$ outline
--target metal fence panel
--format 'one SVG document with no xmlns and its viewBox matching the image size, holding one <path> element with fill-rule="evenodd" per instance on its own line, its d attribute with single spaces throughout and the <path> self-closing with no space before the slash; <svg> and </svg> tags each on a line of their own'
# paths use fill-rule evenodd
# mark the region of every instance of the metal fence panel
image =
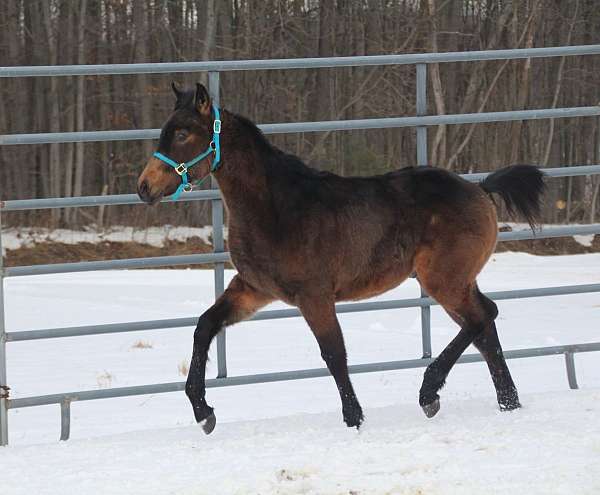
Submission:
<svg viewBox="0 0 600 495">
<path fill-rule="evenodd" d="M 217 103 L 219 96 L 219 71 L 289 69 L 331 67 L 416 64 L 417 88 L 417 116 L 339 121 L 265 124 L 260 127 L 266 134 L 402 127 L 417 127 L 417 165 L 427 165 L 427 126 L 560 118 L 600 116 L 600 106 L 430 116 L 426 116 L 426 64 L 455 62 L 583 55 L 600 55 L 600 44 L 568 47 L 449 53 L 267 60 L 191 62 L 179 63 L 17 67 L 0 67 L 0 77 L 24 77 L 158 73 L 209 71 L 209 91 Z M 222 200 L 217 189 L 186 193 L 178 201 L 211 200 L 213 205 L 213 227 L 214 253 L 204 254 L 13 267 L 4 268 L 0 257 L 0 385 L 7 386 L 6 369 L 6 343 L 31 340 L 193 326 L 197 317 L 11 332 L 5 330 L 3 278 L 9 276 L 210 263 L 215 263 L 215 297 L 224 290 L 224 263 L 229 260 L 229 253 L 224 252 Z M 88 400 L 184 390 L 184 382 L 176 382 L 109 389 L 82 391 L 8 400 L 0 395 L 0 446 L 8 443 L 7 409 L 48 404 L 61 404 L 61 439 L 68 439 L 70 431 L 70 402 L 77 400 Z M 360 373 L 427 366 L 431 361 L 430 320 L 429 314 L 430 306 L 438 304 L 424 293 L 419 298 L 336 305 L 337 313 L 406 308 L 422 308 L 423 358 L 419 359 L 363 364 L 350 366 L 350 373 Z M 1 135 L 0 145 L 8 145 L 153 139 L 158 137 L 160 129 Z M 58 198 L 0 201 L 0 212 L 37 209 L 136 204 L 142 203 L 136 195 L 114 195 L 71 198 Z M 227 378 L 225 338 L 224 333 L 218 339 L 218 378 L 207 381 L 207 387 L 229 386 L 325 376 L 329 374 L 326 368 L 267 373 Z M 570 388 L 577 388 L 574 353 L 600 351 L 600 343 L 570 345 L 505 351 L 506 358 L 519 358 L 563 354 Z M 600 292 L 600 283 L 550 287 L 493 292 L 486 295 L 496 300 Z M 499 241 L 547 238 L 600 233 L 600 224 L 579 226 L 553 227 L 534 232 L 530 230 L 499 233 Z M 549 177 L 599 174 L 600 165 L 544 169 Z M 296 308 L 258 312 L 251 320 L 266 320 L 301 316 Z M 483 180 L 488 173 L 466 174 L 465 179 L 475 182 Z M 460 362 L 482 361 L 481 356 L 470 354 L 461 357 Z M 0 250 L 1 246 L 1 219 L 0 215 Z"/>
</svg>

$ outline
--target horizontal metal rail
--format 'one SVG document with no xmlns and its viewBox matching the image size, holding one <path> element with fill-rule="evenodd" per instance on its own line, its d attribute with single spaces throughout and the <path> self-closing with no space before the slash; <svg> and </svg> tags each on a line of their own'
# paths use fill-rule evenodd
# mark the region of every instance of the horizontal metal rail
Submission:
<svg viewBox="0 0 600 495">
<path fill-rule="evenodd" d="M 31 77 L 93 75 L 115 75 L 161 73 L 238 71 L 249 70 L 305 69 L 343 67 L 401 65 L 462 62 L 567 56 L 596 55 L 600 54 L 600 45 L 581 45 L 577 46 L 458 52 L 364 56 L 282 59 L 186 62 L 164 63 L 111 64 L 93 65 L 31 66 L 0 67 L 0 77 Z"/>
<path fill-rule="evenodd" d="M 85 207 L 144 204 L 137 194 L 121 194 L 119 195 L 103 195 L 60 198 L 29 199 L 21 200 L 0 201 L 0 210 L 7 211 L 17 211 L 60 208 Z M 199 190 L 186 193 L 175 200 L 169 198 L 161 200 L 164 202 L 178 202 L 212 200 L 221 198 L 219 190 Z"/>
<path fill-rule="evenodd" d="M 83 326 L 10 332 L 5 333 L 7 342 L 14 342 L 67 337 L 84 336 L 164 329 L 190 327 L 196 326 L 198 320 L 198 316 L 178 318 Z M 600 292 L 600 284 L 582 284 L 576 285 L 524 289 L 490 292 L 485 294 L 493 300 L 503 300 Z M 339 314 L 432 306 L 439 305 L 431 296 L 405 299 L 343 304 L 336 305 L 336 312 Z M 249 321 L 259 321 L 297 317 L 302 316 L 297 308 L 288 309 L 263 311 L 254 315 Z"/>
<path fill-rule="evenodd" d="M 185 389 L 185 382 L 172 382 L 167 383 L 82 391 L 12 399 L 8 401 L 8 409 L 31 407 L 77 401 L 83 401 L 142 395 L 181 391 Z M 331 375 L 326 367 L 310 369 L 268 373 L 212 379 L 206 379 L 206 388 L 212 388 L 274 382 L 301 379 L 324 377 Z M 511 350 L 505 351 L 504 356 L 508 359 L 515 359 L 544 356 L 600 351 L 600 342 L 590 343 Z M 426 367 L 432 362 L 433 358 L 417 359 L 392 361 L 350 365 L 349 372 L 353 374 L 388 371 Z M 467 354 L 460 357 L 458 363 L 472 363 L 484 361 L 480 354 Z"/>
<path fill-rule="evenodd" d="M 533 231 L 528 229 L 498 233 L 498 241 L 534 240 L 550 238 L 567 237 L 577 235 L 585 235 L 600 234 L 600 224 L 588 224 L 590 225 L 570 226 L 562 226 L 545 228 L 540 230 Z"/>
<path fill-rule="evenodd" d="M 600 106 L 595 106 L 497 112 L 488 112 L 465 114 L 437 115 L 414 117 L 399 117 L 307 122 L 263 124 L 257 126 L 266 134 L 279 134 L 305 132 L 337 131 L 411 127 L 519 121 L 564 118 L 600 116 Z M 0 135 L 0 145 L 15 145 L 84 142 L 119 141 L 151 139 L 159 138 L 160 129 L 143 130 L 97 131 Z"/>
<path fill-rule="evenodd" d="M 65 198 L 55 198 L 0 201 L 0 211 L 18 211 L 42 209 L 109 206 L 116 205 L 131 205 L 144 204 L 136 194 L 124 194 L 120 195 L 88 196 Z M 541 169 L 547 177 L 558 177 L 579 176 L 600 174 L 600 165 L 575 165 L 565 167 L 545 168 Z M 221 198 L 219 190 L 201 190 L 183 194 L 175 202 L 209 200 Z M 472 182 L 480 182 L 493 172 L 461 174 L 463 178 Z M 162 202 L 174 202 L 169 198 L 164 198 Z"/>
<path fill-rule="evenodd" d="M 561 178 L 575 176 L 583 176 L 600 174 L 600 165 L 575 165 L 571 166 L 557 167 L 546 168 L 538 167 L 547 177 L 554 178 Z M 480 182 L 490 175 L 495 172 L 482 172 L 480 173 L 459 174 L 465 179 L 471 182 Z"/>
<path fill-rule="evenodd" d="M 4 267 L 4 276 L 12 277 L 21 276 L 51 274 L 79 272 L 107 270 L 113 270 L 158 267 L 215 263 L 222 262 L 226 262 L 230 260 L 229 253 L 207 253 L 205 254 L 197 254 L 170 256 L 139 258 L 108 260 L 71 263 L 63 263 L 40 265 L 9 267 Z"/>
<path fill-rule="evenodd" d="M 228 252 L 215 253 L 197 254 L 141 258 L 137 258 L 70 263 L 63 263 L 39 265 L 7 267 L 4 268 L 4 276 L 10 277 L 92 271 L 130 269 L 188 265 L 196 265 L 227 262 L 232 261 Z M 578 226 L 552 227 L 534 231 L 527 229 L 510 232 L 499 232 L 498 241 L 525 240 L 532 240 L 579 235 L 600 234 L 600 224 L 591 224 Z"/>
</svg>

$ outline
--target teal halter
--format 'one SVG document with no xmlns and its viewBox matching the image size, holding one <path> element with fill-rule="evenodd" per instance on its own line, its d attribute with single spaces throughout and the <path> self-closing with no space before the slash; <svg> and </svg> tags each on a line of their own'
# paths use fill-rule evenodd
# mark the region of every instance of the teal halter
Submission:
<svg viewBox="0 0 600 495">
<path fill-rule="evenodd" d="M 178 163 L 159 152 L 154 152 L 153 156 L 157 158 L 173 168 L 177 174 L 181 177 L 181 183 L 177 189 L 169 198 L 175 201 L 180 195 L 184 191 L 188 192 L 192 190 L 193 185 L 200 185 L 208 176 L 193 184 L 189 182 L 188 173 L 189 169 L 214 152 L 214 158 L 209 172 L 213 173 L 220 167 L 220 143 L 221 123 L 219 110 L 217 106 L 213 105 L 214 118 L 213 129 L 213 137 L 207 150 L 189 161 L 177 164 Z"/>
</svg>

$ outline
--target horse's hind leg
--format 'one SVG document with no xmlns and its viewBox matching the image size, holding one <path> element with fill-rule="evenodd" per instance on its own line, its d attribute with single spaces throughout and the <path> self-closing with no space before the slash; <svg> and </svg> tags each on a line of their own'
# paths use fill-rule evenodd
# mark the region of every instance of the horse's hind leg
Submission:
<svg viewBox="0 0 600 495">
<path fill-rule="evenodd" d="M 210 343 L 216 334 L 223 328 L 248 318 L 259 309 L 274 299 L 259 292 L 236 276 L 230 283 L 227 289 L 207 311 L 200 316 L 194 335 L 193 353 L 185 390 L 192 405 L 196 421 L 202 424 L 205 433 L 210 434 L 215 427 L 216 419 L 213 410 L 207 403 L 205 399 L 205 371 Z"/>
<path fill-rule="evenodd" d="M 499 406 L 501 410 L 512 410 L 520 407 L 518 393 L 503 355 L 495 323 L 492 319 L 486 326 L 483 332 L 476 336 L 473 343 L 487 362 L 488 368 L 495 387 Z M 484 306 L 497 313 L 496 304 L 479 292 L 479 296 Z"/>
<path fill-rule="evenodd" d="M 334 301 L 324 302 L 312 298 L 299 305 L 300 310 L 316 338 L 321 351 L 321 355 L 336 383 L 342 403 L 343 418 L 348 427 L 355 427 L 359 428 L 364 419 L 361 407 L 358 401 L 350 381 L 347 364 L 347 356 L 342 333 L 335 311 Z"/>
<path fill-rule="evenodd" d="M 435 286 L 427 287 L 427 283 L 423 284 L 428 293 L 437 300 L 452 317 L 456 321 L 462 326 L 457 335 L 431 364 L 426 369 L 419 397 L 419 403 L 428 417 L 433 417 L 439 410 L 440 405 L 438 392 L 442 388 L 449 373 L 456 362 L 470 344 L 483 333 L 487 326 L 491 325 L 498 312 L 484 305 L 479 292 L 474 282 L 466 287 L 459 291 L 437 290 Z"/>
</svg>

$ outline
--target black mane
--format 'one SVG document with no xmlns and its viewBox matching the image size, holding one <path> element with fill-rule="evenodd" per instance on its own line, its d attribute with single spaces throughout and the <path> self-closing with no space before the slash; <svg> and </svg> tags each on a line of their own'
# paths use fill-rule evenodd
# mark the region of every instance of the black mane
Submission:
<svg viewBox="0 0 600 495">
<path fill-rule="evenodd" d="M 298 157 L 282 150 L 273 145 L 257 125 L 249 119 L 239 114 L 234 115 L 243 131 L 253 135 L 260 150 L 264 153 L 268 165 L 272 167 L 276 167 L 286 175 L 292 175 L 301 176 L 305 178 L 314 178 L 335 177 L 336 175 L 330 172 L 324 171 L 308 166 Z"/>
</svg>

